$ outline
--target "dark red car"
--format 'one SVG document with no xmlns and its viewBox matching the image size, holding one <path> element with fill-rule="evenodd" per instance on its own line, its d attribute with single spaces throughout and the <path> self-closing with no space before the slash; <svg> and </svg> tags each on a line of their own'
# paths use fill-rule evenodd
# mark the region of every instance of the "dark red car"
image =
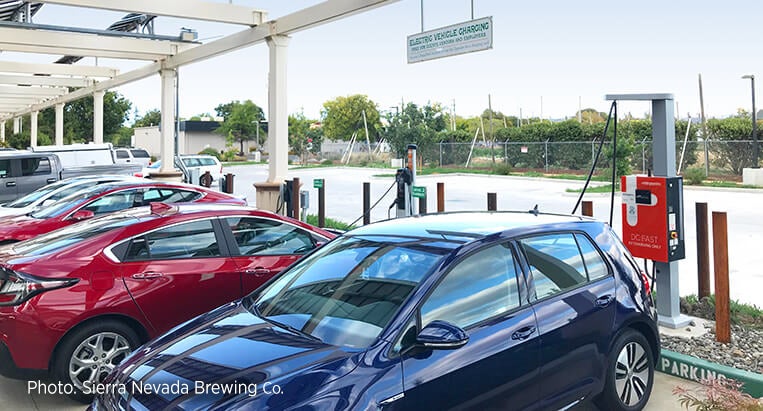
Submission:
<svg viewBox="0 0 763 411">
<path fill-rule="evenodd" d="M 208 204 L 176 205 L 152 202 L 151 207 L 137 208 L 86 221 L 33 239 L 0 248 L 0 373 L 13 377 L 29 376 L 28 370 L 48 370 L 62 382 L 77 390 L 69 395 L 88 401 L 94 384 L 102 379 L 128 354 L 144 342 L 191 318 L 246 295 L 302 256 L 333 238 L 333 234 L 293 219 L 247 207 Z"/>
<path fill-rule="evenodd" d="M 62 199 L 50 206 L 26 215 L 0 219 L 0 244 L 6 244 L 29 239 L 95 216 L 135 207 L 147 205 L 151 202 L 175 203 L 182 202 L 224 203 L 246 205 L 245 201 L 226 194 L 191 185 L 152 181 L 128 180 L 95 186 Z"/>
</svg>

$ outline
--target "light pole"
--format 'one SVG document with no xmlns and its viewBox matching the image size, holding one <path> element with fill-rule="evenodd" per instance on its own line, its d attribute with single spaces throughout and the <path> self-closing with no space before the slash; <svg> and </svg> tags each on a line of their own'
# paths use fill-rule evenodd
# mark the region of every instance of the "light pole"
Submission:
<svg viewBox="0 0 763 411">
<path fill-rule="evenodd" d="M 751 79 L 752 109 L 752 128 L 753 150 L 753 155 L 754 159 L 753 168 L 759 168 L 759 161 L 760 155 L 758 139 L 757 134 L 757 121 L 756 117 L 755 94 L 755 76 L 751 74 L 742 76 L 743 79 Z"/>
</svg>

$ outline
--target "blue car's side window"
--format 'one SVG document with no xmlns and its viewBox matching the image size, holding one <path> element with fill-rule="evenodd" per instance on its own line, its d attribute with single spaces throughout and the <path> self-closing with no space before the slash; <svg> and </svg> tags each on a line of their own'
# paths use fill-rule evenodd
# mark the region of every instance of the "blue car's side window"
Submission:
<svg viewBox="0 0 763 411">
<path fill-rule="evenodd" d="M 526 238 L 520 241 L 530 267 L 537 299 L 541 299 L 576 287 L 587 282 L 587 273 L 579 247 L 572 233 L 562 233 Z"/>
<path fill-rule="evenodd" d="M 510 250 L 504 243 L 487 248 L 470 255 L 455 266 L 436 287 L 421 308 L 421 326 L 424 327 L 434 320 L 443 320 L 465 329 L 482 321 L 498 316 L 519 306 L 520 302 L 514 259 Z"/>
</svg>

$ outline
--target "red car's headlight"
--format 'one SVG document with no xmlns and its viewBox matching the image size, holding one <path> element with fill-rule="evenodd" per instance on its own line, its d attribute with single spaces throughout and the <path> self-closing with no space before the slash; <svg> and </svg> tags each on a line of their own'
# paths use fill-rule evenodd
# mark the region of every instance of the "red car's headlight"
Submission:
<svg viewBox="0 0 763 411">
<path fill-rule="evenodd" d="M 0 306 L 18 305 L 36 295 L 46 291 L 66 287 L 73 285 L 79 281 L 78 279 L 55 279 L 41 278 L 3 268 L 0 271 Z"/>
</svg>

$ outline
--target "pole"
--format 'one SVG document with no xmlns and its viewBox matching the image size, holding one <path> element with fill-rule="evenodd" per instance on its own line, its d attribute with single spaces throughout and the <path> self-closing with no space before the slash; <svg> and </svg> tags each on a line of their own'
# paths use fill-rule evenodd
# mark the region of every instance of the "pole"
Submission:
<svg viewBox="0 0 763 411">
<path fill-rule="evenodd" d="M 493 114 L 491 100 L 491 96 L 492 95 L 488 94 L 488 101 L 489 115 L 490 127 L 491 143 L 491 147 L 492 163 L 494 167 L 495 165 L 495 153 L 494 149 L 495 137 L 493 130 Z"/>
<path fill-rule="evenodd" d="M 293 217 L 298 220 L 300 219 L 300 181 L 298 177 L 293 178 L 292 191 L 292 203 Z"/>
<path fill-rule="evenodd" d="M 497 211 L 497 194 L 495 193 L 487 193 L 487 211 Z"/>
<path fill-rule="evenodd" d="M 707 203 L 696 203 L 695 208 L 697 232 L 697 248 L 698 282 L 698 298 L 708 297 L 710 294 L 710 276 L 709 259 L 708 226 L 708 208 Z"/>
<path fill-rule="evenodd" d="M 370 182 L 364 182 L 363 185 L 363 224 L 365 225 L 370 224 L 370 205 L 371 201 L 370 196 Z"/>
<path fill-rule="evenodd" d="M 318 226 L 322 228 L 325 227 L 325 178 L 322 185 L 318 190 Z"/>
<path fill-rule="evenodd" d="M 751 75 L 752 101 L 752 127 L 754 159 L 753 168 L 759 168 L 760 153 L 757 132 L 757 126 L 755 96 L 755 79 L 754 75 Z"/>
<path fill-rule="evenodd" d="M 420 215 L 427 214 L 427 199 L 426 195 L 423 197 L 419 198 L 419 213 Z"/>
<path fill-rule="evenodd" d="M 705 172 L 705 176 L 708 177 L 709 175 L 709 160 L 708 137 L 704 107 L 703 93 L 702 82 L 701 74 L 698 74 L 699 88 L 699 92 L 701 112 L 701 116 L 702 132 L 704 144 L 704 154 Z"/>
<path fill-rule="evenodd" d="M 444 195 L 445 197 L 444 183 L 442 182 L 438 182 L 437 185 L 437 211 L 440 212 L 444 212 L 445 210 L 445 204 Z"/>
<path fill-rule="evenodd" d="M 730 322 L 730 307 L 728 261 L 727 217 L 725 212 L 712 212 L 713 232 L 714 264 L 715 290 L 716 326 L 716 341 L 724 343 L 730 343 L 731 339 Z"/>
</svg>

